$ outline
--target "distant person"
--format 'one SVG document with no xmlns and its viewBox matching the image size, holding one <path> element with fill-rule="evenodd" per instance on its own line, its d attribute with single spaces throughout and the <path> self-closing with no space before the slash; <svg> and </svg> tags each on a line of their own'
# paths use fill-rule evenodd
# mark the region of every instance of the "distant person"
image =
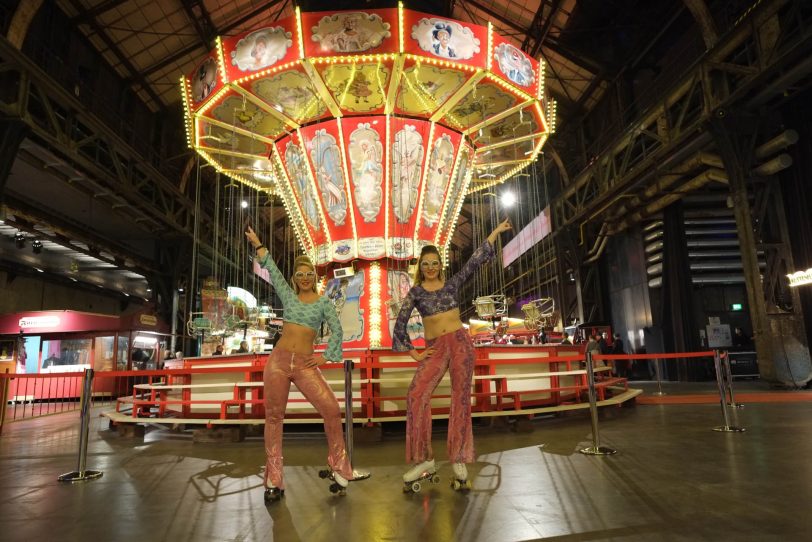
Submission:
<svg viewBox="0 0 812 542">
<path fill-rule="evenodd" d="M 604 355 L 610 353 L 610 347 L 607 340 L 608 336 L 607 332 L 602 332 L 597 340 L 599 348 L 599 353 Z"/>
<path fill-rule="evenodd" d="M 218 344 L 216 347 L 215 351 L 211 354 L 214 355 L 223 355 L 224 353 L 224 348 L 222 344 Z"/>
<path fill-rule="evenodd" d="M 242 353 L 249 353 L 250 351 L 248 343 L 246 340 L 242 340 L 244 341 L 241 341 L 239 347 L 239 348 L 234 352 L 239 354 Z"/>
<path fill-rule="evenodd" d="M 615 373 L 617 377 L 628 378 L 629 374 L 629 360 L 614 360 Z M 621 337 L 619 333 L 615 333 L 614 335 L 612 347 L 609 353 L 613 355 L 622 355 L 626 354 Z"/>
<path fill-rule="evenodd" d="M 593 333 L 589 335 L 589 337 L 585 349 L 585 353 L 591 353 L 593 356 L 601 354 L 600 347 L 597 336 Z M 592 367 L 603 366 L 603 362 L 599 362 L 595 360 Z"/>
<path fill-rule="evenodd" d="M 565 345 L 571 345 L 573 344 L 568 333 L 564 331 L 561 342 L 560 344 Z"/>
<path fill-rule="evenodd" d="M 735 327 L 732 339 L 733 346 L 737 348 L 742 349 L 752 347 L 753 342 L 751 337 L 745 333 L 741 327 Z"/>
</svg>

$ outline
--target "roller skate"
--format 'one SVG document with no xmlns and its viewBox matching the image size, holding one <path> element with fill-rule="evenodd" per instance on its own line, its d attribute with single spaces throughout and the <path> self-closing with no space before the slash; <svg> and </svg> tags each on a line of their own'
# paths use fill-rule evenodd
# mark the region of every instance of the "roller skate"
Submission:
<svg viewBox="0 0 812 542">
<path fill-rule="evenodd" d="M 273 487 L 270 488 L 266 488 L 264 494 L 264 501 L 266 505 L 269 505 L 280 500 L 284 495 L 284 489 Z"/>
<path fill-rule="evenodd" d="M 346 496 L 346 489 L 348 485 L 348 480 L 343 477 L 338 473 L 328 468 L 319 471 L 319 477 L 323 479 L 328 479 L 333 482 L 329 485 L 329 491 L 333 494 L 337 494 L 340 496 Z"/>
<path fill-rule="evenodd" d="M 440 483 L 440 479 L 436 472 L 435 461 L 432 459 L 415 465 L 403 475 L 404 484 L 403 493 L 419 493 L 422 488 L 421 481 L 428 480 L 435 484 Z"/>
<path fill-rule="evenodd" d="M 454 463 L 452 467 L 454 474 L 454 479 L 452 482 L 451 487 L 456 491 L 466 492 L 471 490 L 471 484 L 468 478 L 467 466 L 463 463 Z"/>
</svg>

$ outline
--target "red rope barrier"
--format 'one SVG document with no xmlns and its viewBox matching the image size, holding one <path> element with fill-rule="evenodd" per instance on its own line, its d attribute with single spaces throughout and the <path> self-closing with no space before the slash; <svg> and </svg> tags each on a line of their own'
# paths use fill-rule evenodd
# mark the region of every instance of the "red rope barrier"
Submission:
<svg viewBox="0 0 812 542">
<path fill-rule="evenodd" d="M 652 353 L 634 354 L 612 355 L 605 355 L 597 354 L 593 356 L 593 359 L 598 360 L 621 360 L 644 359 L 660 359 L 689 358 L 713 357 L 715 353 L 714 351 L 702 351 L 700 352 L 666 353 Z"/>
</svg>

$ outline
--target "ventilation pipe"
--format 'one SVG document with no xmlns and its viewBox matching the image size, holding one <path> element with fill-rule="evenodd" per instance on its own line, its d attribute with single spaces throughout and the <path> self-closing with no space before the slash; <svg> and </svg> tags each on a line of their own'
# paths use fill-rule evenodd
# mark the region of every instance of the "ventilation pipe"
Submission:
<svg viewBox="0 0 812 542">
<path fill-rule="evenodd" d="M 797 131 L 789 129 L 756 148 L 753 155 L 759 160 L 763 160 L 793 144 L 797 143 L 799 137 Z"/>
</svg>

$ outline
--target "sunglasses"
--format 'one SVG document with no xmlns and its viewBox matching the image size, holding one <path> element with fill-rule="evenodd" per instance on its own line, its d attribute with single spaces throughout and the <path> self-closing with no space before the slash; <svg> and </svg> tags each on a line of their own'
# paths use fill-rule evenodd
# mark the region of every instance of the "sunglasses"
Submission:
<svg viewBox="0 0 812 542">
<path fill-rule="evenodd" d="M 294 274 L 294 278 L 300 279 L 304 278 L 311 279 L 315 278 L 316 274 L 314 271 L 310 271 L 306 272 L 299 271 Z"/>
<path fill-rule="evenodd" d="M 423 268 L 439 268 L 440 266 L 440 262 L 439 260 L 435 260 L 427 261 L 429 260 L 425 260 L 421 262 L 420 266 Z"/>
</svg>

